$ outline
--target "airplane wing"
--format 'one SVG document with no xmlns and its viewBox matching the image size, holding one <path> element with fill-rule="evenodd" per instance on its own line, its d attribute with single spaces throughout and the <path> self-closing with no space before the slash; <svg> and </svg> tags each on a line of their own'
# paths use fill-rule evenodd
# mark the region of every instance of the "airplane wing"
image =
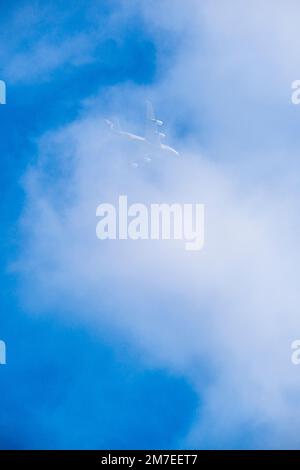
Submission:
<svg viewBox="0 0 300 470">
<path fill-rule="evenodd" d="M 156 120 L 154 109 L 152 104 L 149 100 L 146 103 L 147 108 L 146 119 L 146 138 L 148 142 L 155 145 L 159 145 L 161 144 L 161 140 L 163 135 L 160 130 L 161 126 L 163 126 L 163 122 L 157 119 Z"/>
</svg>

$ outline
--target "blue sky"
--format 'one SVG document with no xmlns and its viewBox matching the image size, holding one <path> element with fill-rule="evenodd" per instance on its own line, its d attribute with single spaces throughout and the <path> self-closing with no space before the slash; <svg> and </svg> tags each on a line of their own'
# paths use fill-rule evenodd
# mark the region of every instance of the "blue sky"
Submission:
<svg viewBox="0 0 300 470">
<path fill-rule="evenodd" d="M 300 335 L 298 287 L 299 271 L 299 108 L 290 104 L 291 82 L 299 77 L 300 65 L 297 48 L 300 7 L 295 0 L 274 4 L 269 0 L 245 6 L 243 0 L 214 0 L 204 5 L 196 0 L 160 0 L 158 10 L 147 0 L 94 0 L 73 2 L 11 1 L 1 6 L 0 78 L 7 83 L 7 105 L 0 106 L 2 183 L 1 214 L 1 309 L 0 338 L 7 342 L 7 365 L 1 367 L 0 447 L 4 449 L 223 448 L 298 448 L 300 372 L 290 363 L 290 343 Z M 100 202 L 116 199 L 121 192 L 138 201 L 204 202 L 206 209 L 206 240 L 203 252 L 192 255 L 182 252 L 178 245 L 100 244 L 95 238 L 95 209 Z M 126 161 L 139 151 L 110 135 L 103 119 L 118 117 L 124 129 L 143 133 L 145 101 L 149 98 L 154 102 L 158 116 L 164 120 L 168 142 L 181 152 L 182 160 L 140 173 L 129 171 Z"/>
<path fill-rule="evenodd" d="M 22 79 L 12 83 L 3 72 L 1 78 L 7 82 L 7 105 L 1 107 L 1 154 L 2 158 L 1 239 L 1 336 L 7 343 L 7 366 L 1 368 L 0 448 L 4 449 L 121 448 L 176 447 L 188 427 L 198 400 L 191 386 L 181 377 L 150 366 L 145 368 L 122 339 L 106 340 L 105 332 L 97 337 L 91 332 L 77 324 L 51 317 L 51 311 L 46 317 L 33 316 L 23 308 L 18 293 L 18 278 L 7 268 L 21 249 L 17 223 L 24 205 L 24 194 L 20 182 L 25 169 L 36 160 L 35 140 L 39 134 L 68 122 L 76 116 L 80 101 L 99 90 L 105 94 L 105 87 L 128 81 L 137 84 L 149 84 L 155 79 L 155 46 L 139 20 L 133 18 L 114 33 L 113 37 L 98 45 L 94 62 L 80 67 L 63 66 L 40 78 L 24 83 Z M 77 30 L 88 31 L 89 26 L 81 17 L 79 1 L 75 9 L 71 7 L 68 16 L 60 25 L 60 34 L 67 37 Z M 19 33 L 10 26 L 9 19 L 23 6 L 35 3 L 15 1 L 2 6 L 4 30 L 3 36 L 13 39 Z M 30 37 L 24 45 L 21 43 L 7 53 L 12 55 L 36 46 Z M 98 9 L 100 18 L 109 16 L 113 2 L 102 2 Z M 55 18 L 45 20 L 46 32 L 55 26 Z M 59 11 L 61 2 L 51 2 L 51 6 Z M 41 4 L 36 2 L 38 15 Z"/>
</svg>

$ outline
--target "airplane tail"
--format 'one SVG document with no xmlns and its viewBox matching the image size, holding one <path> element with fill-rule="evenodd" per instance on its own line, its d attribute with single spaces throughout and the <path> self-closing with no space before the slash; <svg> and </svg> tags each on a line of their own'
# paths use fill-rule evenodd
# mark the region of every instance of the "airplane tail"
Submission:
<svg viewBox="0 0 300 470">
<path fill-rule="evenodd" d="M 114 120 L 105 119 L 105 123 L 107 124 L 111 131 L 118 133 L 122 132 L 121 131 L 121 127 L 120 124 L 119 119 L 112 119 Z"/>
<path fill-rule="evenodd" d="M 146 103 L 146 139 L 152 144 L 159 146 L 163 137 L 160 132 L 160 127 L 163 126 L 163 122 L 157 119 L 156 118 L 153 106 L 151 101 L 147 100 Z"/>
<path fill-rule="evenodd" d="M 146 112 L 147 120 L 158 126 L 163 126 L 163 121 L 156 119 L 153 105 L 151 101 L 147 99 L 146 104 Z"/>
<path fill-rule="evenodd" d="M 152 121 L 156 120 L 155 119 L 154 109 L 151 101 L 147 100 L 146 103 L 146 114 L 147 120 Z"/>
</svg>

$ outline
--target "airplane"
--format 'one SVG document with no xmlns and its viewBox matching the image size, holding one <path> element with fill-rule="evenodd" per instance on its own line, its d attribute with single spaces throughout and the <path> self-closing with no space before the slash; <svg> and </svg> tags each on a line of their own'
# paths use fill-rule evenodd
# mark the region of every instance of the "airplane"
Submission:
<svg viewBox="0 0 300 470">
<path fill-rule="evenodd" d="M 166 136 L 164 133 L 160 132 L 160 128 L 164 125 L 163 121 L 156 119 L 152 103 L 149 101 L 146 102 L 147 109 L 146 120 L 146 132 L 144 137 L 126 131 L 122 131 L 118 120 L 113 121 L 106 119 L 105 121 L 111 130 L 113 132 L 130 141 L 142 144 L 146 153 L 144 157 L 144 162 L 151 162 L 153 156 L 158 154 L 164 156 L 178 157 L 181 155 L 172 147 L 161 142 Z M 134 162 L 131 166 L 138 167 L 140 163 Z"/>
</svg>

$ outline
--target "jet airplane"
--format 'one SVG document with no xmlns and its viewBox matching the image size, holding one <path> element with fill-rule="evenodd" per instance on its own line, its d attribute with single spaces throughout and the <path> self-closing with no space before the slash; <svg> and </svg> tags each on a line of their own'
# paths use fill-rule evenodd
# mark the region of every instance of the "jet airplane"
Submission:
<svg viewBox="0 0 300 470">
<path fill-rule="evenodd" d="M 147 100 L 146 129 L 145 136 L 141 136 L 122 130 L 118 120 L 113 121 L 105 119 L 106 124 L 110 127 L 111 131 L 129 141 L 142 145 L 144 153 L 144 162 L 151 162 L 155 156 L 163 156 L 178 157 L 180 156 L 179 152 L 172 147 L 162 142 L 166 135 L 161 132 L 161 127 L 164 125 L 163 121 L 156 118 L 152 103 Z M 136 167 L 140 166 L 140 162 L 133 162 L 132 166 Z"/>
</svg>

